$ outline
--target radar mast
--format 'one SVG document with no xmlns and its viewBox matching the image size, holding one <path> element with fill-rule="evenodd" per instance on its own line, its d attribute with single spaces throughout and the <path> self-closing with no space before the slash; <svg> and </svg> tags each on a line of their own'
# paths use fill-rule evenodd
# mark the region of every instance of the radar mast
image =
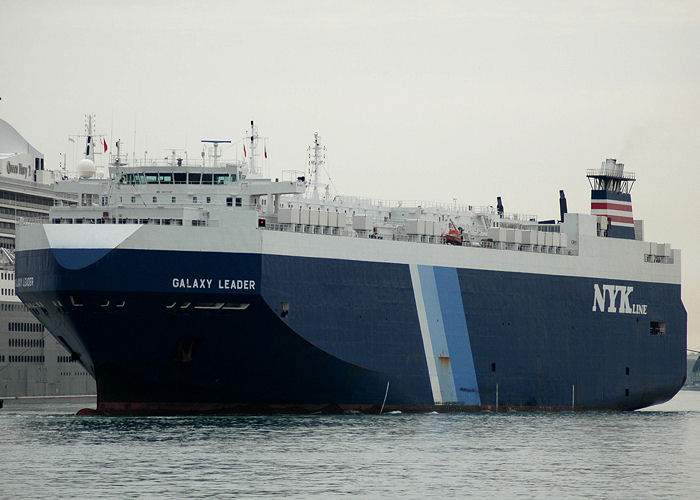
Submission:
<svg viewBox="0 0 700 500">
<path fill-rule="evenodd" d="M 320 137 L 317 131 L 314 134 L 314 144 L 308 148 L 309 150 L 309 181 L 308 186 L 313 187 L 311 196 L 312 200 L 317 201 L 319 200 L 319 195 L 318 191 L 319 183 L 319 169 L 325 164 L 326 156 L 325 154 L 326 148 L 320 144 Z"/>
</svg>

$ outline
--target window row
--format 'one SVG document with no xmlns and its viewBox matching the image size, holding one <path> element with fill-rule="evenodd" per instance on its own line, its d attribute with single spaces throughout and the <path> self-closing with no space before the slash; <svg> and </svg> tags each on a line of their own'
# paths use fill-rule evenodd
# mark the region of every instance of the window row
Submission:
<svg viewBox="0 0 700 500">
<path fill-rule="evenodd" d="M 199 197 L 196 195 L 192 195 L 192 203 L 197 204 L 199 203 Z M 138 202 L 138 196 L 131 196 L 130 201 L 133 205 Z M 177 203 L 177 196 L 170 196 L 170 203 L 174 204 Z M 152 203 L 157 205 L 158 201 L 158 196 L 152 196 Z M 209 204 L 213 201 L 211 196 L 206 196 L 205 199 L 207 204 Z M 124 202 L 123 201 L 123 197 L 120 197 L 120 203 Z"/>
<path fill-rule="evenodd" d="M 49 207 L 53 205 L 53 198 L 49 197 L 38 196 L 15 192 L 12 191 L 0 190 L 0 202 L 7 200 L 15 201 L 25 203 L 30 203 L 38 205 L 43 205 Z"/>
<path fill-rule="evenodd" d="M 13 362 L 24 363 L 45 363 L 45 355 L 8 355 L 8 362 L 13 363 Z"/>
<path fill-rule="evenodd" d="M 8 322 L 8 330 L 11 332 L 44 332 L 45 330 L 44 326 L 39 323 L 17 322 Z"/>
<path fill-rule="evenodd" d="M 8 341 L 8 347 L 44 347 L 45 343 L 43 339 L 27 339 L 10 338 Z"/>
<path fill-rule="evenodd" d="M 163 225 L 175 225 L 180 226 L 184 225 L 183 219 L 165 218 L 161 219 L 149 218 L 148 219 L 142 218 L 104 218 L 56 218 L 51 221 L 52 224 L 140 224 Z M 202 220 L 192 220 L 192 226 L 207 226 L 206 221 Z"/>
<path fill-rule="evenodd" d="M 0 310 L 5 311 L 10 311 L 23 312 L 27 311 L 26 305 L 25 307 L 24 304 L 8 304 L 2 303 L 4 304 L 0 304 Z"/>
<path fill-rule="evenodd" d="M 237 181 L 237 175 L 224 173 L 191 173 L 184 172 L 174 173 L 168 172 L 154 173 L 142 173 L 132 173 L 126 174 L 120 178 L 120 183 L 133 184 L 188 184 L 223 185 Z"/>
<path fill-rule="evenodd" d="M 14 250 L 15 246 L 13 238 L 4 237 L 0 237 L 0 248 L 2 248 Z"/>
</svg>

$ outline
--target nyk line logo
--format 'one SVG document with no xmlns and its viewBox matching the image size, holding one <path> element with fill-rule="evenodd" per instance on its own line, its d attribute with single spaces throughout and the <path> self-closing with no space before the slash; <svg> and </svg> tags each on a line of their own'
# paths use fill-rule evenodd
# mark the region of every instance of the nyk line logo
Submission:
<svg viewBox="0 0 700 500">
<path fill-rule="evenodd" d="M 605 306 L 607 301 L 607 312 L 612 313 L 634 314 L 647 315 L 647 304 L 630 304 L 630 295 L 633 291 L 634 287 L 615 285 L 604 285 L 594 284 L 594 300 L 592 309 L 593 313 L 597 311 L 606 312 Z"/>
</svg>

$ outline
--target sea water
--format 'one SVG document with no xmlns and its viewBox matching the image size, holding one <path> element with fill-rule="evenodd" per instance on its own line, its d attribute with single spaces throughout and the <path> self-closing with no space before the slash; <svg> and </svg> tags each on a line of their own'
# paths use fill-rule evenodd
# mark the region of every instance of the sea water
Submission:
<svg viewBox="0 0 700 500">
<path fill-rule="evenodd" d="M 618 412 L 428 414 L 178 417 L 123 417 L 75 416 L 76 403 L 8 401 L 0 412 L 0 498 L 114 498 L 139 497 L 156 498 L 245 497 L 326 498 L 334 496 L 432 498 L 482 497 L 700 498 L 700 392 L 681 391 L 671 402 L 644 411 Z"/>
</svg>

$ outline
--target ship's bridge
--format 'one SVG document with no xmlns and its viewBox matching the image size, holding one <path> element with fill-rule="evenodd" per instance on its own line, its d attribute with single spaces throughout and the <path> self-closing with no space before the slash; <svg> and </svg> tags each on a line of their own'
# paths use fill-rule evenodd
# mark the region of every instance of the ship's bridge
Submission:
<svg viewBox="0 0 700 500">
<path fill-rule="evenodd" d="M 248 177 L 243 172 L 240 164 L 229 164 L 221 167 L 197 166 L 184 167 L 169 165 L 155 165 L 132 167 L 123 166 L 110 169 L 111 178 L 118 185 L 128 185 L 135 186 L 142 190 L 157 189 L 168 189 L 176 191 L 186 191 L 193 188 L 244 192 L 250 195 L 302 194 L 305 190 L 304 180 L 284 181 Z"/>
<path fill-rule="evenodd" d="M 50 220 L 54 223 L 127 223 L 177 225 L 218 225 L 213 221 L 225 218 L 231 208 L 252 211 L 253 215 L 269 216 L 279 211 L 282 195 L 300 195 L 306 190 L 303 178 L 285 181 L 247 177 L 241 164 L 229 163 L 220 166 L 184 165 L 180 163 L 160 164 L 151 163 L 134 166 L 128 166 L 118 163 L 110 168 L 110 181 L 87 178 L 61 182 L 60 191 L 79 194 L 80 202 L 78 207 L 53 207 Z"/>
</svg>

